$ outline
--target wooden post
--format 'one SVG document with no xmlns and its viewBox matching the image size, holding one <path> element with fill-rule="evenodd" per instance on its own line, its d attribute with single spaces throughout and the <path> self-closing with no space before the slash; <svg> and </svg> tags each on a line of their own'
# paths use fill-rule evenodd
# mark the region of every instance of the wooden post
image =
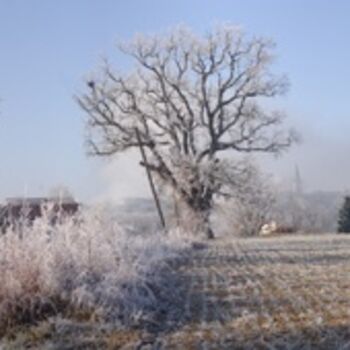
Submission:
<svg viewBox="0 0 350 350">
<path fill-rule="evenodd" d="M 161 224 L 164 230 L 166 228 L 164 217 L 159 199 L 154 185 L 152 176 L 150 171 L 147 165 L 148 165 L 146 154 L 144 148 L 142 144 L 140 135 L 139 130 L 135 127 L 135 131 L 140 150 L 141 155 L 145 166 L 146 172 L 150 186 L 159 216 Z"/>
</svg>

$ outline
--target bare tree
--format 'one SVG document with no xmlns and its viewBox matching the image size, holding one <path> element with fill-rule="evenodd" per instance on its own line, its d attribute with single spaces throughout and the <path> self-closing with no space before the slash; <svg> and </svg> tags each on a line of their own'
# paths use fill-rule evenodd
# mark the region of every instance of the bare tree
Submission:
<svg viewBox="0 0 350 350">
<path fill-rule="evenodd" d="M 163 36 L 138 36 L 130 42 L 120 46 L 121 51 L 133 59 L 136 65 L 129 74 L 116 73 L 107 62 L 101 74 L 87 82 L 88 90 L 78 98 L 79 105 L 87 112 L 87 122 L 90 132 L 87 140 L 92 154 L 100 156 L 109 156 L 138 146 L 135 128 L 139 130 L 143 147 L 148 152 L 149 160 L 145 166 L 163 182 L 172 188 L 185 203 L 207 223 L 215 195 L 220 195 L 223 183 L 221 174 L 225 164 L 221 155 L 227 150 L 241 153 L 256 152 L 279 153 L 289 147 L 295 138 L 291 131 L 284 131 L 280 127 L 284 117 L 283 113 L 262 107 L 262 101 L 285 93 L 288 85 L 285 77 L 274 76 L 269 70 L 273 59 L 273 42 L 260 38 L 250 38 L 234 26 L 218 26 L 204 37 L 198 37 L 189 29 L 180 27 Z M 213 234 L 207 224 L 207 234 L 211 238 Z"/>
</svg>

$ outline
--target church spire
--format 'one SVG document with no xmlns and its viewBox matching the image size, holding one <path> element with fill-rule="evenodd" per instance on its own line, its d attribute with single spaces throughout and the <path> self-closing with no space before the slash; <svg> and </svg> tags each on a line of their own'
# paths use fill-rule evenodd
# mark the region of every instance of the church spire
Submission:
<svg viewBox="0 0 350 350">
<path fill-rule="evenodd" d="M 295 165 L 295 176 L 294 180 L 295 192 L 296 194 L 301 195 L 303 194 L 303 186 L 301 177 L 298 165 Z"/>
</svg>

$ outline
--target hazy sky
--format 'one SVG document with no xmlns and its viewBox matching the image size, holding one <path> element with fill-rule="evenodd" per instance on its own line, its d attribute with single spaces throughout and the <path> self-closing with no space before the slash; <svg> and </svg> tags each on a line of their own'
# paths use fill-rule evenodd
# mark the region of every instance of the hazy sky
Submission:
<svg viewBox="0 0 350 350">
<path fill-rule="evenodd" d="M 346 0 L 205 0 L 179 0 L 175 1 L 157 0 L 109 0 L 0 0 L 0 155 L 1 159 L 0 178 L 0 198 L 22 194 L 41 195 L 57 184 L 66 184 L 80 199 L 103 198 L 117 198 L 121 196 L 143 194 L 149 192 L 142 173 L 137 168 L 137 157 L 122 157 L 112 162 L 86 158 L 84 144 L 84 117 L 72 96 L 83 89 L 83 77 L 98 66 L 102 56 L 110 57 L 122 67 L 128 62 L 113 48 L 117 39 L 127 39 L 137 32 L 158 32 L 180 23 L 186 23 L 200 33 L 209 29 L 212 23 L 223 21 L 241 25 L 248 33 L 272 37 L 276 42 L 278 58 L 275 70 L 287 73 L 291 82 L 290 94 L 279 102 L 289 114 L 289 121 L 303 133 L 304 143 L 279 160 L 266 161 L 267 170 L 275 173 L 285 182 L 291 177 L 297 163 L 307 189 L 350 189 L 350 88 L 350 1 Z"/>
</svg>

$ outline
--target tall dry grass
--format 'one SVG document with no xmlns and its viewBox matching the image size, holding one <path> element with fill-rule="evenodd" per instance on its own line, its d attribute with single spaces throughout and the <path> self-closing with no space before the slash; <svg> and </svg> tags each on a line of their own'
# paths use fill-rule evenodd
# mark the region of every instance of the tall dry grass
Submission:
<svg viewBox="0 0 350 350">
<path fill-rule="evenodd" d="M 137 324 L 142 318 L 155 313 L 162 307 L 162 303 L 177 299 L 176 277 L 171 266 L 189 244 L 178 231 L 166 236 L 159 233 L 145 236 L 127 234 L 109 215 L 102 207 L 86 210 L 74 217 L 61 217 L 58 224 L 51 225 L 50 210 L 45 211 L 43 217 L 30 224 L 25 224 L 21 227 L 11 228 L 0 238 L 0 335 L 18 324 L 31 323 L 51 315 L 63 314 L 70 317 L 103 319 L 119 323 L 124 326 Z"/>
</svg>

